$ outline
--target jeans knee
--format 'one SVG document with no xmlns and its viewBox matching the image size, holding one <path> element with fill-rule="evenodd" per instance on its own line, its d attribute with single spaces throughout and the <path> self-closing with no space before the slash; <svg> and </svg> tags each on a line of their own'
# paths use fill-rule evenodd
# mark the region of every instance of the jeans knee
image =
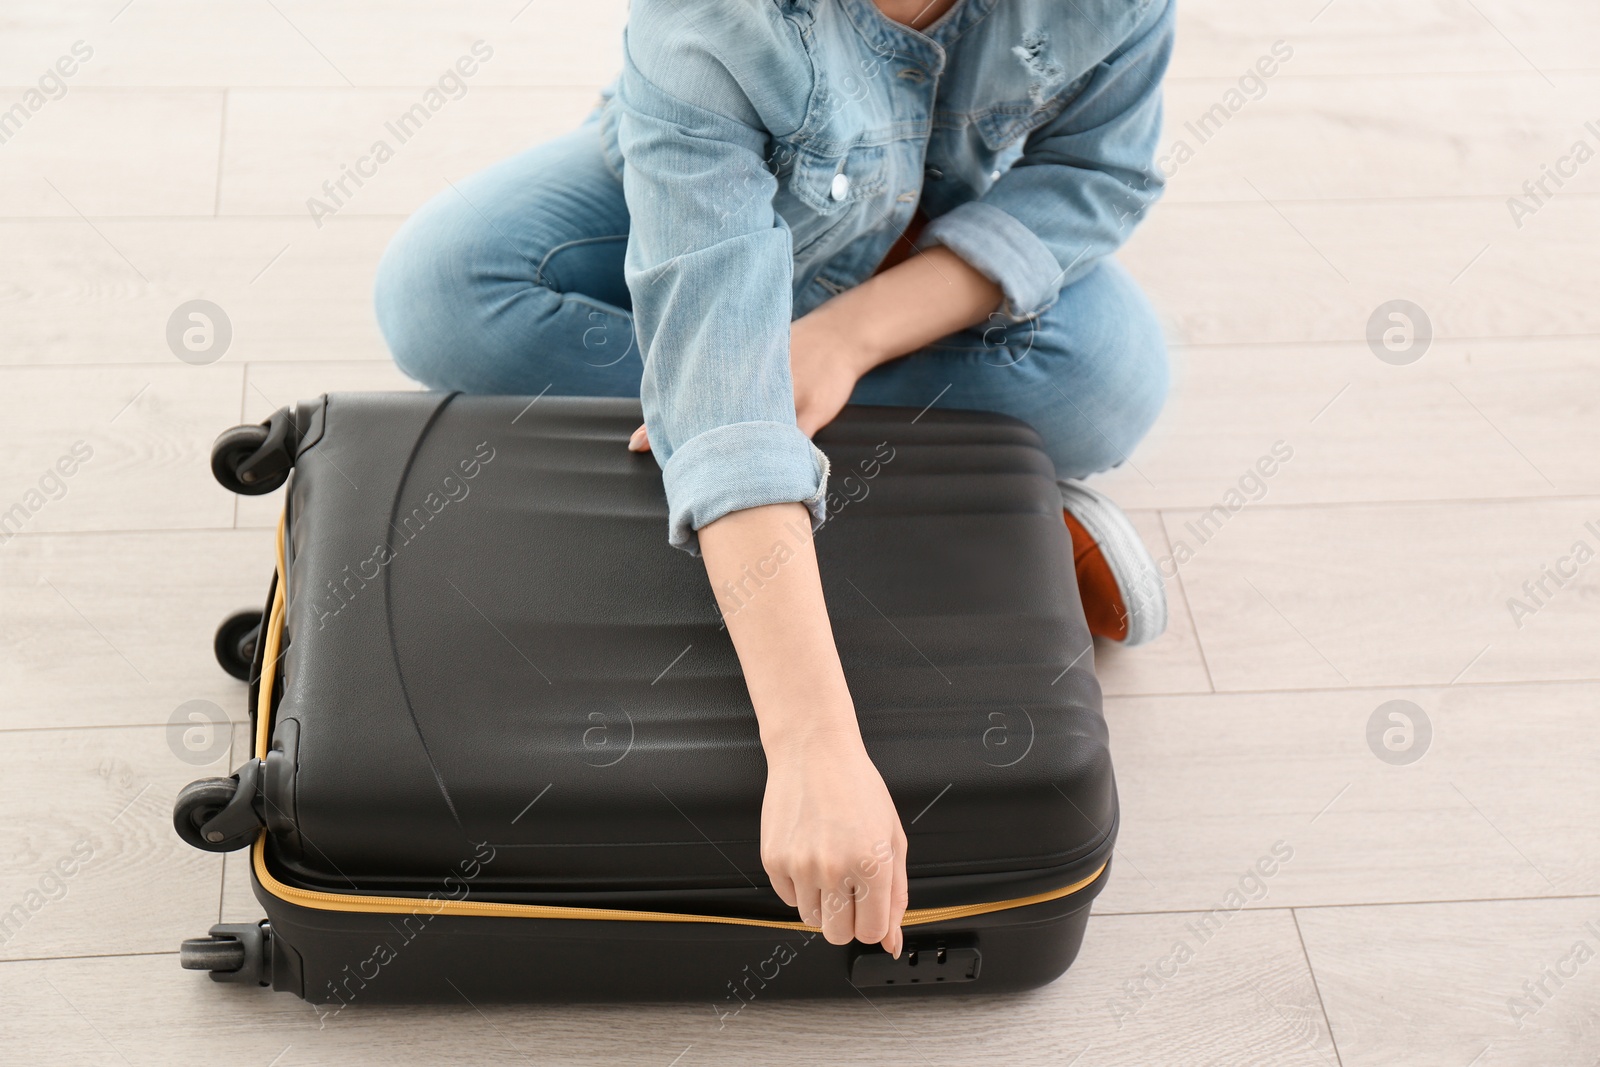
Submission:
<svg viewBox="0 0 1600 1067">
<path fill-rule="evenodd" d="M 1129 349 L 1129 370 L 1138 370 L 1118 387 L 1098 397 L 1090 410 L 1088 432 L 1079 436 L 1068 460 L 1056 460 L 1062 476 L 1078 478 L 1117 467 L 1125 463 L 1152 428 L 1164 406 L 1168 390 L 1167 367 L 1164 348 Z"/>
<path fill-rule="evenodd" d="M 1098 270 L 1094 293 L 1078 294 L 1069 307 L 1056 309 L 1065 330 L 1059 349 L 1052 345 L 1052 395 L 1069 399 L 1058 404 L 1065 409 L 1063 420 L 1051 420 L 1056 433 L 1047 438 L 1061 477 L 1078 478 L 1123 464 L 1153 426 L 1168 399 L 1170 387 L 1169 357 L 1164 331 L 1156 313 L 1132 279 L 1111 262 Z"/>
<path fill-rule="evenodd" d="M 418 211 L 398 229 L 380 260 L 374 282 L 374 303 L 379 328 L 397 366 L 407 375 L 432 389 L 482 391 L 478 363 L 491 355 L 490 321 L 496 285 L 509 282 L 526 291 L 532 279 L 515 280 L 518 262 L 502 263 L 508 253 L 494 247 L 482 232 L 489 224 L 468 207 L 451 203 L 447 192 Z"/>
<path fill-rule="evenodd" d="M 407 220 L 394 235 L 379 262 L 374 282 L 374 305 L 379 328 L 397 366 L 407 375 L 432 388 L 449 388 L 437 378 L 443 367 L 433 341 L 441 316 L 453 316 L 455 299 L 443 283 L 450 271 L 443 264 L 450 256 L 449 235 L 419 212 Z"/>
<path fill-rule="evenodd" d="M 1126 378 L 1126 422 L 1130 439 L 1126 443 L 1129 450 L 1148 433 L 1163 409 L 1170 392 L 1170 361 L 1165 337 L 1160 324 L 1153 311 L 1146 309 L 1147 314 L 1130 317 L 1129 330 L 1121 355 L 1128 370 Z"/>
</svg>

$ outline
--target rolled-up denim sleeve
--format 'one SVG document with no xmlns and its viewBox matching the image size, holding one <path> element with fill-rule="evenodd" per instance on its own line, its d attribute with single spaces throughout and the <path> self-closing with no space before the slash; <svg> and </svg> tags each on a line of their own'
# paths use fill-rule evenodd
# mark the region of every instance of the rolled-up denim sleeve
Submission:
<svg viewBox="0 0 1600 1067">
<path fill-rule="evenodd" d="M 823 521 L 828 461 L 796 424 L 789 354 L 793 265 L 789 232 L 773 208 L 776 178 L 766 165 L 768 132 L 714 48 L 713 27 L 698 26 L 694 8 L 641 2 L 634 3 L 626 33 L 618 131 L 630 225 L 624 272 L 644 361 L 641 399 L 652 450 L 663 470 L 671 544 L 698 556 L 697 530 L 733 511 L 774 503 L 804 502 L 816 527 Z"/>
<path fill-rule="evenodd" d="M 943 244 L 1000 287 L 1004 294 L 1002 313 L 1017 322 L 1035 317 L 1056 301 L 1062 288 L 1088 272 L 1098 260 L 1118 248 L 1162 191 L 1165 179 L 1155 162 L 1162 117 L 1161 81 L 1170 57 L 1173 40 L 1173 0 L 1154 0 L 1128 39 L 1090 72 L 1068 105 L 1054 118 L 1031 133 L 1017 162 L 978 199 L 967 202 L 932 220 L 918 236 L 919 249 Z"/>
</svg>

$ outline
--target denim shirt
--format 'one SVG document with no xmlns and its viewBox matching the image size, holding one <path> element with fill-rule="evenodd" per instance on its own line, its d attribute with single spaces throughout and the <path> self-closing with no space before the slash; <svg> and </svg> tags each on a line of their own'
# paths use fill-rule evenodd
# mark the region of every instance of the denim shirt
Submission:
<svg viewBox="0 0 1600 1067">
<path fill-rule="evenodd" d="M 664 472 L 671 544 L 698 554 L 696 530 L 730 512 L 767 503 L 804 502 L 817 526 L 824 520 L 828 461 L 796 425 L 789 357 L 790 321 L 870 277 L 919 206 L 928 219 L 916 246 L 945 245 L 1003 290 L 1002 317 L 1013 322 L 1037 317 L 1069 285 L 1122 243 L 1163 186 L 1154 158 L 1161 125 L 1160 83 L 1173 43 L 1173 0 L 962 0 L 921 32 L 890 20 L 869 0 L 633 0 L 625 33 L 623 71 L 603 93 L 601 127 L 607 160 L 621 174 L 631 222 L 624 269 L 645 366 L 640 394 L 653 451 Z"/>
</svg>

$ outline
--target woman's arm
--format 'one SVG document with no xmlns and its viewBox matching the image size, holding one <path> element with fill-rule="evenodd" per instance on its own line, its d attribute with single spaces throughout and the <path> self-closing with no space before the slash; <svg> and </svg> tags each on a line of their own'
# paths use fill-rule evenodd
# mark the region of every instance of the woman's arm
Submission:
<svg viewBox="0 0 1600 1067">
<path fill-rule="evenodd" d="M 900 923 L 907 905 L 906 838 L 892 800 L 865 749 L 823 601 L 808 511 L 802 504 L 774 504 L 732 512 L 699 529 L 699 547 L 741 664 L 758 721 L 769 768 L 760 829 L 762 862 L 778 895 L 833 943 L 879 943 L 897 957 L 904 942 Z M 1001 289 L 946 248 L 937 247 L 910 257 L 792 323 L 790 347 L 798 425 L 809 437 L 837 416 L 863 373 L 985 319 L 1002 301 Z M 642 425 L 629 443 L 634 451 L 650 448 Z M 755 587 L 748 576 L 772 572 L 777 575 Z"/>
<path fill-rule="evenodd" d="M 1028 134 L 1022 154 L 979 198 L 962 203 L 933 219 L 917 239 L 919 247 L 945 246 L 996 281 L 1004 292 L 1003 321 L 1018 321 L 1034 317 L 1056 302 L 1062 289 L 1086 275 L 1124 243 L 1164 189 L 1165 175 L 1156 158 L 1162 127 L 1162 83 L 1174 42 L 1175 0 L 1150 0 L 1124 40 L 1094 68 L 1057 115 Z"/>
<path fill-rule="evenodd" d="M 863 744 L 824 603 L 807 508 L 798 503 L 765 505 L 731 513 L 699 530 L 701 552 L 739 658 L 758 722 L 769 769 L 761 817 L 761 859 L 777 894 L 807 922 L 821 927 L 828 942 L 846 945 L 853 937 L 898 955 L 904 938 L 899 926 L 907 905 L 906 840 L 894 803 Z M 749 578 L 761 574 L 759 586 Z"/>
<path fill-rule="evenodd" d="M 904 938 L 899 924 L 907 907 L 906 839 L 891 797 L 864 747 L 824 604 L 807 508 L 799 504 L 775 504 L 732 512 L 699 530 L 699 547 L 742 666 L 769 765 L 761 832 L 763 864 L 779 896 L 837 945 L 855 938 L 899 954 Z M 810 436 L 837 415 L 862 373 L 983 319 L 1000 304 L 1001 290 L 942 246 L 911 258 L 838 297 L 793 324 L 790 340 L 799 426 Z M 772 573 L 777 575 L 755 587 L 748 575 Z M 649 447 L 642 426 L 631 447 Z"/>
</svg>

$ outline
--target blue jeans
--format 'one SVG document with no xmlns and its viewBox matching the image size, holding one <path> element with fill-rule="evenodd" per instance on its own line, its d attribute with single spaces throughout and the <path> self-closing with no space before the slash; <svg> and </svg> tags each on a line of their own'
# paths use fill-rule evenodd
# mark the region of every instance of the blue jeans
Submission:
<svg viewBox="0 0 1600 1067">
<path fill-rule="evenodd" d="M 592 118 L 577 129 L 503 161 L 437 195 L 401 227 L 380 263 L 376 283 L 377 321 L 400 369 L 430 388 L 478 393 L 639 397 L 643 364 L 635 339 L 623 264 L 630 222 L 621 182 L 603 155 L 597 125 Z M 1119 265 L 1107 258 L 1075 282 L 1035 321 L 1008 324 L 999 316 L 871 371 L 857 385 L 851 401 L 862 404 L 996 411 L 1022 419 L 1039 431 L 1061 479 L 1079 478 L 1120 464 L 1152 425 L 1167 395 L 1166 347 L 1157 318 L 1137 285 Z"/>
</svg>

